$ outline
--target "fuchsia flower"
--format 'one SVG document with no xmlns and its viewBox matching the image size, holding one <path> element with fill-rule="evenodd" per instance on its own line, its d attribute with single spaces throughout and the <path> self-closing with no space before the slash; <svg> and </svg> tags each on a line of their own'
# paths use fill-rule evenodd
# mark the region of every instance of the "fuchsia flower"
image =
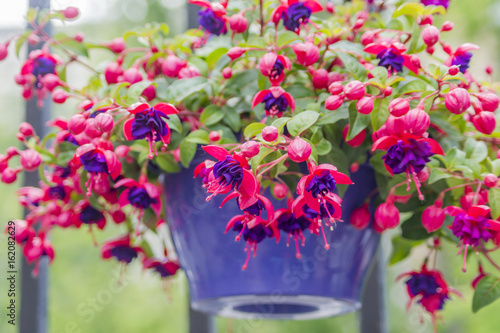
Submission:
<svg viewBox="0 0 500 333">
<path fill-rule="evenodd" d="M 297 217 L 293 212 L 291 206 L 292 202 L 288 201 L 288 208 L 281 209 L 277 210 L 274 216 L 275 222 L 278 229 L 283 231 L 288 234 L 287 242 L 287 246 L 289 246 L 290 237 L 295 240 L 296 248 L 296 256 L 299 260 L 301 257 L 299 246 L 299 239 L 304 247 L 305 243 L 305 237 L 303 234 L 304 231 L 314 226 L 311 220 L 304 215 Z M 316 231 L 314 229 L 310 231 L 313 233 Z"/>
<path fill-rule="evenodd" d="M 267 116 L 280 118 L 289 106 L 293 114 L 295 107 L 295 102 L 292 96 L 288 93 L 280 86 L 273 86 L 268 89 L 258 92 L 254 97 L 252 101 L 252 108 L 256 108 L 254 107 L 261 102 L 265 104 L 265 111 Z"/>
<path fill-rule="evenodd" d="M 407 174 L 408 189 L 412 175 L 414 180 L 420 199 L 424 199 L 420 191 L 420 183 L 417 175 L 426 165 L 430 161 L 430 157 L 435 154 L 444 155 L 443 151 L 439 144 L 434 139 L 420 137 L 409 133 L 402 133 L 395 135 L 395 134 L 383 136 L 374 142 L 372 147 L 372 151 L 379 149 L 388 151 L 382 158 L 384 161 L 386 169 L 391 175 L 403 173 Z"/>
<path fill-rule="evenodd" d="M 198 16 L 198 23 L 210 33 L 218 36 L 227 32 L 227 23 L 228 19 L 226 16 L 226 11 L 228 0 L 223 0 L 219 2 L 211 2 L 207 0 L 189 0 L 189 4 L 190 3 L 206 8 L 199 11 Z"/>
<path fill-rule="evenodd" d="M 261 60 L 259 66 L 262 75 L 267 76 L 273 85 L 273 86 L 277 85 L 285 79 L 284 69 L 289 70 L 291 69 L 291 63 L 288 57 L 271 52 L 264 55 Z"/>
<path fill-rule="evenodd" d="M 329 226 L 342 217 L 341 204 L 342 200 L 338 195 L 334 193 L 337 184 L 353 184 L 347 175 L 337 171 L 337 168 L 329 164 L 321 164 L 317 166 L 312 163 L 308 163 L 310 175 L 303 176 L 297 185 L 297 192 L 298 196 L 294 201 L 292 205 L 292 210 L 296 218 L 304 216 L 314 221 L 316 232 L 321 228 L 325 242 L 325 249 L 329 248 L 324 231 L 322 219 L 327 218 L 326 226 Z"/>
<path fill-rule="evenodd" d="M 48 257 L 50 262 L 52 262 L 55 256 L 54 250 L 52 245 L 48 239 L 47 240 L 44 233 L 40 233 L 39 235 L 28 239 L 24 245 L 23 253 L 28 263 L 32 263 L 36 261 L 35 267 L 33 271 L 33 275 L 37 277 L 39 270 L 39 259 L 44 256 Z"/>
<path fill-rule="evenodd" d="M 87 195 L 90 196 L 94 187 L 100 186 L 102 182 L 107 181 L 106 175 L 110 175 L 114 180 L 120 175 L 122 166 L 121 163 L 113 151 L 108 148 L 112 147 L 99 147 L 91 143 L 78 147 L 75 153 L 75 157 L 89 174 L 88 182 L 85 184 L 88 189 Z"/>
<path fill-rule="evenodd" d="M 315 63 L 319 60 L 319 47 L 314 44 L 310 42 L 304 43 L 299 43 L 292 45 L 293 50 L 297 57 L 297 62 L 302 65 L 307 67 Z"/>
<path fill-rule="evenodd" d="M 161 278 L 165 278 L 174 275 L 180 268 L 178 261 L 169 260 L 167 257 L 162 260 L 153 258 L 145 258 L 143 261 L 143 267 L 146 269 L 151 269 L 155 271 L 160 274 Z"/>
<path fill-rule="evenodd" d="M 139 223 L 138 222 L 136 233 L 139 234 L 140 221 L 141 221 L 145 209 L 151 208 L 158 217 L 160 216 L 162 208 L 162 202 L 160 196 L 160 192 L 156 186 L 148 182 L 146 175 L 141 175 L 138 182 L 133 179 L 125 178 L 117 181 L 114 187 L 117 188 L 124 187 L 126 188 L 119 197 L 118 201 L 121 207 L 130 205 L 139 211 L 138 217 Z"/>
<path fill-rule="evenodd" d="M 405 54 L 406 48 L 402 43 L 397 42 L 390 44 L 385 41 L 375 43 L 371 43 L 365 47 L 364 51 L 371 54 L 376 54 L 379 61 L 378 66 L 386 67 L 389 71 L 400 72 L 403 70 L 403 66 L 407 68 L 411 71 L 417 74 L 419 69 L 412 63 L 410 54 Z"/>
<path fill-rule="evenodd" d="M 89 225 L 89 229 L 94 223 L 100 230 L 104 229 L 106 223 L 106 219 L 102 212 L 92 206 L 88 200 L 84 200 L 80 202 L 75 206 L 75 213 L 78 217 L 79 223 L 83 223 Z"/>
<path fill-rule="evenodd" d="M 465 73 L 469 67 L 469 63 L 473 55 L 470 51 L 479 49 L 479 46 L 470 43 L 466 43 L 459 46 L 454 52 L 450 49 L 446 48 L 443 49 L 449 54 L 449 58 L 445 60 L 444 64 L 447 66 L 459 66 L 460 72 Z"/>
<path fill-rule="evenodd" d="M 452 231 L 454 235 L 460 239 L 461 246 L 458 254 L 460 254 L 464 248 L 464 259 L 462 271 L 466 272 L 466 260 L 468 247 L 478 247 L 483 242 L 487 242 L 494 237 L 491 231 L 495 232 L 500 231 L 500 222 L 491 219 L 490 212 L 490 207 L 483 205 L 473 205 L 466 211 L 459 207 L 455 206 L 449 206 L 445 208 L 445 214 L 455 217 L 453 224 L 449 227 Z"/>
<path fill-rule="evenodd" d="M 282 18 L 286 29 L 298 33 L 300 32 L 300 26 L 307 24 L 312 13 L 319 12 L 323 10 L 322 5 L 318 2 L 314 0 L 307 0 L 303 1 L 299 0 L 280 0 L 280 5 L 272 12 L 271 18 L 276 26 Z"/>
<path fill-rule="evenodd" d="M 421 0 L 421 3 L 425 5 L 426 6 L 434 5 L 435 6 L 443 6 L 446 10 L 449 6 L 449 4 L 450 0 Z"/>
<path fill-rule="evenodd" d="M 101 248 L 101 254 L 102 258 L 107 259 L 114 257 L 119 261 L 128 264 L 134 259 L 138 257 L 139 254 L 145 252 L 139 247 L 135 247 L 131 245 L 130 239 L 130 235 L 129 234 L 113 239 L 104 242 Z"/>
<path fill-rule="evenodd" d="M 449 294 L 452 293 L 461 296 L 459 292 L 448 286 L 448 285 L 441 273 L 437 270 L 428 270 L 425 262 L 420 271 L 416 271 L 405 273 L 399 276 L 396 281 L 407 277 L 409 278 L 405 281 L 408 294 L 410 298 L 407 308 L 409 309 L 415 301 L 423 307 L 431 316 L 434 324 L 436 317 L 436 312 L 443 309 L 444 304 L 447 299 L 449 299 Z"/>
<path fill-rule="evenodd" d="M 153 156 L 153 151 L 156 156 L 157 154 L 155 142 L 162 141 L 165 147 L 166 147 L 170 141 L 170 129 L 164 119 L 169 119 L 168 115 L 178 113 L 178 111 L 173 105 L 166 103 L 159 103 L 151 107 L 146 103 L 136 103 L 129 108 L 129 112 L 135 116 L 127 120 L 123 126 L 124 135 L 127 140 L 147 139 L 150 151 L 149 156 L 150 160 Z"/>
</svg>

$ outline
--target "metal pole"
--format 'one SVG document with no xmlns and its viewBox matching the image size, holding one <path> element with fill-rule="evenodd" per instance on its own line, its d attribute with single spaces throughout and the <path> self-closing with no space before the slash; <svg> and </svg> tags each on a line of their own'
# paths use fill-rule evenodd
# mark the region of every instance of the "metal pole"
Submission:
<svg viewBox="0 0 500 333">
<path fill-rule="evenodd" d="M 47 333 L 47 289 L 48 263 L 47 258 L 43 257 L 40 263 L 38 276 L 34 277 L 32 273 L 34 266 L 27 263 L 26 259 L 22 256 L 21 271 L 21 291 L 20 314 L 20 320 L 19 333 Z M 43 136 L 46 132 L 45 123 L 49 120 L 50 114 L 50 99 L 44 100 L 43 107 L 38 107 L 36 98 L 33 98 L 26 102 L 26 109 L 25 120 L 31 124 L 39 136 Z M 24 186 L 37 186 L 39 181 L 38 173 L 25 173 Z M 50 0 L 29 0 L 29 7 L 38 8 L 41 10 L 50 8 Z M 28 46 L 28 53 L 39 48 L 39 44 L 35 46 Z M 50 33 L 50 25 L 46 25 L 46 32 Z"/>
<path fill-rule="evenodd" d="M 388 331 L 386 317 L 384 293 L 385 287 L 384 283 L 385 281 L 385 266 L 383 258 L 381 244 L 375 257 L 372 269 L 368 276 L 362 299 L 362 308 L 360 312 L 360 321 L 361 333 L 387 333 Z"/>
</svg>

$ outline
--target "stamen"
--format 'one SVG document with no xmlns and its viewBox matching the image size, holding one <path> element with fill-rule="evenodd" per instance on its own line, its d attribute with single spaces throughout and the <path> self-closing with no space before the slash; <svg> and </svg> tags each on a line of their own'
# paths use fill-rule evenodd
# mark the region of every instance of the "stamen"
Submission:
<svg viewBox="0 0 500 333">
<path fill-rule="evenodd" d="M 246 247 L 245 248 L 246 252 L 247 250 L 247 255 L 246 260 L 243 266 L 242 265 L 242 270 L 246 270 L 248 266 L 248 264 L 250 257 L 251 249 L 249 245 L 251 244 L 248 242 Z M 248 251 L 247 249 L 248 247 Z"/>
<path fill-rule="evenodd" d="M 322 221 L 321 220 L 319 221 L 321 229 L 325 244 L 325 248 L 327 251 L 330 247 L 330 245 L 328 244 L 324 230 Z"/>
<path fill-rule="evenodd" d="M 298 243 L 298 237 L 296 232 L 294 239 L 295 237 L 296 251 L 296 256 L 298 260 L 299 258 L 300 260 L 301 256 Z"/>
</svg>

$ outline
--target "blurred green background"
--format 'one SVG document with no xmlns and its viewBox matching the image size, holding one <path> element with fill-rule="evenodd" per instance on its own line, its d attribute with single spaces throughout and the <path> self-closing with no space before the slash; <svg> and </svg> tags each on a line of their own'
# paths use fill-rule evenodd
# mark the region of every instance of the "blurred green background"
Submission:
<svg viewBox="0 0 500 333">
<path fill-rule="evenodd" d="M 53 231 L 51 240 L 55 246 L 57 259 L 50 267 L 49 298 L 49 333 L 121 332 L 125 333 L 188 332 L 188 290 L 183 273 L 165 284 L 152 274 L 143 272 L 137 263 L 131 264 L 120 278 L 120 265 L 113 261 L 100 260 L 99 249 L 94 247 L 86 228 L 78 230 L 70 229 Z M 79 6 L 82 13 L 81 20 L 63 27 L 66 33 L 84 32 L 88 41 L 111 39 L 134 26 L 139 26 L 151 21 L 167 22 L 174 34 L 186 28 L 185 0 L 53 0 L 53 8 L 62 9 L 69 5 Z M 448 40 L 454 48 L 466 41 L 478 44 L 483 48 L 474 53 L 471 70 L 484 79 L 484 68 L 489 64 L 500 71 L 499 45 L 500 27 L 500 0 L 453 0 L 446 19 L 455 22 L 455 29 L 447 34 Z M 449 283 L 463 293 L 464 299 L 452 296 L 453 301 L 447 303 L 442 314 L 444 319 L 439 322 L 440 332 L 468 332 L 483 333 L 500 331 L 500 302 L 494 303 L 475 314 L 471 312 L 472 291 L 469 284 L 476 273 L 476 267 L 470 263 L 468 273 L 461 273 L 461 257 L 456 256 L 457 249 L 450 245 L 445 245 L 445 252 L 438 260 L 438 266 L 442 268 Z M 432 330 L 428 316 L 423 314 L 417 306 L 406 312 L 407 296 L 403 285 L 393 281 L 402 272 L 418 268 L 428 250 L 422 246 L 414 249 L 410 258 L 389 268 L 386 273 L 386 301 L 390 332 L 428 332 Z M 345 316 L 315 321 L 261 321 L 255 322 L 221 319 L 215 320 L 219 332 L 297 333 L 302 332 L 358 332 L 358 319 L 356 313 Z M 0 152 L 17 143 L 15 136 L 17 127 L 24 117 L 24 102 L 21 97 L 21 90 L 12 79 L 22 63 L 12 53 L 0 66 Z M 0 18 L 0 42 L 21 30 L 27 1 L 2 2 Z M 16 201 L 15 192 L 21 182 L 8 186 L 0 184 L 0 224 L 4 225 L 9 219 L 21 218 L 22 212 Z M 6 236 L 0 233 L 0 272 L 5 272 Z M 75 77 L 75 86 L 89 74 L 81 69 L 70 69 L 67 77 Z M 6 279 L 0 276 L 0 308 L 6 309 Z M 0 314 L 0 332 L 8 333 L 17 331 L 6 323 L 3 309 Z M 53 114 L 69 115 L 73 110 L 70 104 L 53 107 Z M 385 234 L 383 238 L 385 259 L 390 255 L 391 234 Z M 111 223 L 106 231 L 95 235 L 101 242 L 114 233 Z M 107 53 L 103 51 L 95 51 L 97 59 L 103 59 Z M 122 279 L 123 287 L 118 290 L 114 288 L 118 279 Z"/>
</svg>

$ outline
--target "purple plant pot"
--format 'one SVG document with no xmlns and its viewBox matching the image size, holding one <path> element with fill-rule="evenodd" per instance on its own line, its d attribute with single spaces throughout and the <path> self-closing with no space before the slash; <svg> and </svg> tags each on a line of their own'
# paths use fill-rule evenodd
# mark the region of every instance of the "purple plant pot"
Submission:
<svg viewBox="0 0 500 333">
<path fill-rule="evenodd" d="M 343 223 L 338 223 L 333 231 L 325 230 L 331 248 L 325 251 L 322 237 L 305 232 L 306 242 L 300 249 L 302 257 L 297 259 L 292 240 L 290 246 L 286 246 L 286 234 L 282 233 L 282 240 L 277 244 L 274 239 L 266 239 L 258 245 L 257 256 L 250 259 L 247 271 L 241 271 L 246 256 L 244 241 L 236 242 L 234 231 L 224 235 L 225 227 L 230 218 L 241 213 L 233 200 L 220 209 L 219 207 L 224 196 L 220 195 L 206 203 L 206 194 L 200 179 L 193 179 L 194 166 L 211 156 L 200 151 L 193 160 L 192 167 L 177 174 L 165 175 L 165 186 L 168 220 L 179 259 L 189 281 L 191 304 L 194 309 L 216 315 L 239 318 L 294 319 L 311 319 L 338 315 L 358 310 L 361 306 L 360 299 L 365 276 L 375 254 L 380 238 L 371 227 L 358 231 L 347 223 L 352 210 L 360 206 L 376 187 L 373 169 L 368 164 L 362 165 L 356 173 L 350 175 L 355 184 L 350 186 L 343 197 Z M 285 202 L 271 199 L 276 209 L 285 207 Z"/>
</svg>

